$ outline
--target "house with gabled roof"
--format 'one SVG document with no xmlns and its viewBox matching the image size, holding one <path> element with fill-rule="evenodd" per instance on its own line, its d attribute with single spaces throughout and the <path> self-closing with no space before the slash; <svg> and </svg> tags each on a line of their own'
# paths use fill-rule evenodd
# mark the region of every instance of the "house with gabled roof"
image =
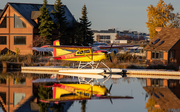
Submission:
<svg viewBox="0 0 180 112">
<path fill-rule="evenodd" d="M 39 35 L 38 31 L 39 32 L 38 28 L 39 22 L 40 8 L 41 8 L 43 4 L 39 4 L 21 3 L 10 3 L 8 2 L 5 6 L 1 14 L 0 15 L 0 50 L 2 50 L 5 48 L 6 48 L 12 51 L 15 51 L 16 48 L 19 48 L 21 54 L 31 54 L 33 53 L 31 48 L 33 44 L 33 39 Z M 63 5 L 63 7 L 65 11 L 65 14 L 68 24 L 69 22 L 68 26 L 69 28 L 72 27 L 73 23 L 75 20 L 73 16 L 69 10 L 66 6 L 67 5 Z M 53 10 L 55 11 L 54 6 L 55 5 L 47 5 L 49 13 Z M 57 36 L 57 31 L 54 30 L 52 33 L 53 33 L 52 38 L 58 37 Z M 54 22 L 55 23 L 56 23 L 55 19 L 51 13 L 50 15 L 51 17 Z"/>
<path fill-rule="evenodd" d="M 161 29 L 158 33 L 149 43 L 149 44 L 143 49 L 147 51 L 146 58 L 148 60 L 148 64 L 151 64 L 152 61 L 157 61 L 161 62 L 166 65 L 170 63 L 175 63 L 179 65 L 180 67 L 180 28 L 161 28 Z"/>
</svg>

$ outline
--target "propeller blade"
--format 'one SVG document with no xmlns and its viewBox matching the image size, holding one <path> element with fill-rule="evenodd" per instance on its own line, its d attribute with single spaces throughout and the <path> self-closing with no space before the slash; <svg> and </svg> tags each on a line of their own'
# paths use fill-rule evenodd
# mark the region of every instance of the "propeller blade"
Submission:
<svg viewBox="0 0 180 112">
<path fill-rule="evenodd" d="M 112 48 L 113 44 L 111 44 L 111 46 L 108 51 L 110 51 Z"/>
<path fill-rule="evenodd" d="M 108 56 L 111 62 L 112 62 L 112 59 L 110 53 L 109 56 Z"/>
<path fill-rule="evenodd" d="M 91 96 L 93 96 L 93 86 L 91 86 Z"/>
<path fill-rule="evenodd" d="M 113 104 L 113 102 L 111 98 L 112 97 L 109 97 L 110 99 L 111 104 Z"/>
<path fill-rule="evenodd" d="M 147 97 L 148 97 L 148 93 L 146 93 L 145 98 L 145 102 Z"/>
<path fill-rule="evenodd" d="M 109 94 L 112 88 L 113 83 L 112 83 L 109 89 Z"/>
</svg>

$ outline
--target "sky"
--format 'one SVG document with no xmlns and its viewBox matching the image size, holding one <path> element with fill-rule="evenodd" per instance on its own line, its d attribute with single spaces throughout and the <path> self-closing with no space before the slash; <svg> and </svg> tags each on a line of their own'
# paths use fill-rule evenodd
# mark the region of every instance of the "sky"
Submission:
<svg viewBox="0 0 180 112">
<path fill-rule="evenodd" d="M 111 28 L 115 28 L 117 30 L 121 31 L 125 30 L 136 31 L 140 32 L 149 33 L 147 28 L 146 25 L 147 20 L 148 22 L 147 14 L 147 10 L 146 12 L 147 7 L 151 5 L 156 6 L 159 0 L 61 0 L 63 4 L 67 6 L 70 11 L 77 21 L 82 16 L 81 12 L 84 5 L 86 5 L 88 14 L 87 13 L 88 19 L 92 24 L 90 28 L 93 30 L 106 30 Z M 3 9 L 7 2 L 28 3 L 34 3 L 43 4 L 43 0 L 1 0 L 0 5 L 0 9 Z M 174 13 L 180 12 L 180 6 L 179 8 L 180 0 L 165 0 L 163 1 L 167 4 L 171 3 L 173 5 L 174 9 Z M 49 5 L 50 4 L 54 4 L 56 0 L 47 0 Z"/>
</svg>

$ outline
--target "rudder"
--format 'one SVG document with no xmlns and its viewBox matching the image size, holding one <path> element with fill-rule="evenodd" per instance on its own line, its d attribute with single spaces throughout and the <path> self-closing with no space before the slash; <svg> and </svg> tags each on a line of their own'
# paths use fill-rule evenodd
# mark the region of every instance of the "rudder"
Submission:
<svg viewBox="0 0 180 112">
<path fill-rule="evenodd" d="M 53 48 L 53 57 L 54 57 L 66 54 L 71 53 L 70 51 L 59 49 L 61 48 Z M 55 40 L 53 43 L 53 45 L 58 46 L 60 46 L 60 44 L 59 40 Z"/>
</svg>

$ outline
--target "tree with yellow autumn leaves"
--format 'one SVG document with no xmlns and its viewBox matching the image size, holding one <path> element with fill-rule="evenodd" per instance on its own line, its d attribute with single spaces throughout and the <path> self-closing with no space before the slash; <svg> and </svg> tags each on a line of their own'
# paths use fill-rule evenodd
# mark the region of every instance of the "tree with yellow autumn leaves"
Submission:
<svg viewBox="0 0 180 112">
<path fill-rule="evenodd" d="M 146 22 L 147 27 L 149 31 L 150 36 L 151 40 L 157 33 L 155 29 L 157 27 L 163 27 L 178 28 L 180 26 L 179 13 L 173 13 L 174 8 L 173 7 L 170 3 L 168 4 L 167 4 L 162 0 L 160 0 L 155 7 L 152 5 L 148 6 L 146 11 L 148 12 L 147 16 L 148 18 L 148 22 Z"/>
</svg>

